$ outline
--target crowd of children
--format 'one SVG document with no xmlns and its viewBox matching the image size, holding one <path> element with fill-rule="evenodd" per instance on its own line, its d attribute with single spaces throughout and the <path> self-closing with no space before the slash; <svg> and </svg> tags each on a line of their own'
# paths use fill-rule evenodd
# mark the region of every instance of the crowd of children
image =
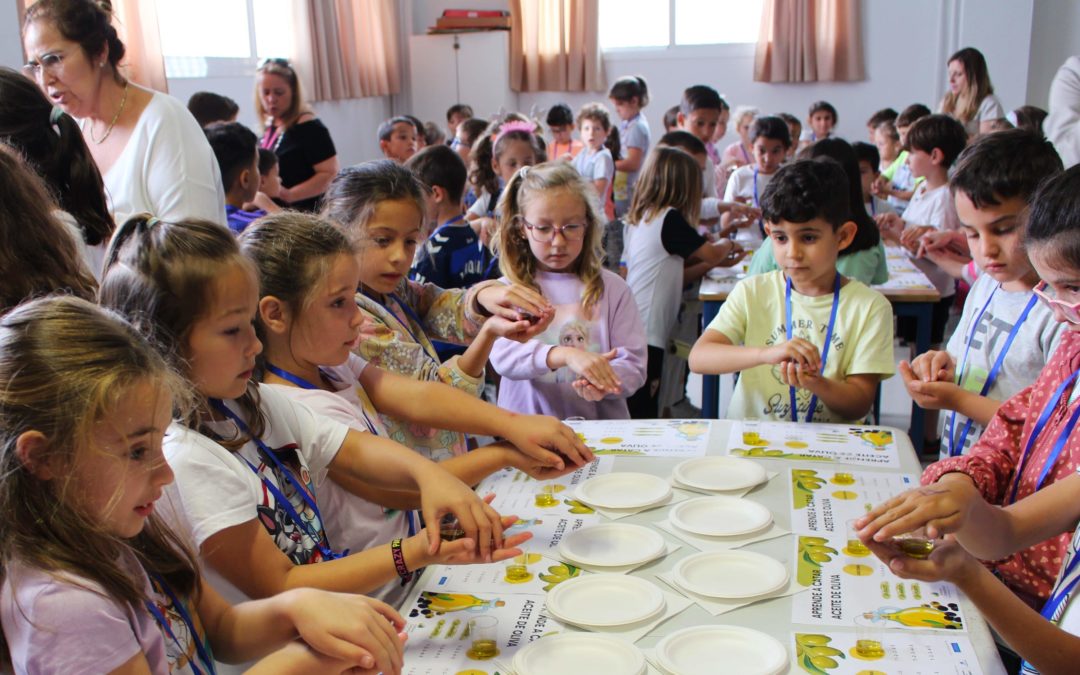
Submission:
<svg viewBox="0 0 1080 675">
<path fill-rule="evenodd" d="M 894 316 L 877 285 L 887 281 L 886 243 L 908 255 L 938 289 L 929 350 L 900 362 L 899 374 L 916 404 L 941 416 L 927 425 L 927 443 L 940 443 L 940 460 L 925 469 L 922 486 L 873 509 L 860 523 L 860 536 L 898 575 L 957 582 L 1031 671 L 1066 672 L 1080 653 L 1080 613 L 1068 601 L 1077 581 L 1080 442 L 1072 438 L 1080 406 L 1080 168 L 1065 169 L 1053 145 L 1031 129 L 1000 130 L 982 60 L 961 50 L 949 63 L 962 77 L 936 115 L 921 104 L 878 110 L 866 123 L 868 139 L 850 143 L 837 135 L 838 109 L 825 100 L 812 103 L 805 118 L 729 103 L 709 84 L 690 85 L 664 118 L 665 134 L 654 142 L 648 121 L 649 86 L 640 75 L 615 79 L 604 102 L 551 106 L 542 120 L 511 111 L 481 120 L 463 103 L 448 109 L 445 128 L 405 115 L 391 117 L 376 130 L 382 158 L 337 170 L 331 142 L 321 135 L 306 188 L 282 188 L 281 137 L 304 115 L 291 66 L 277 59 L 260 66 L 259 87 L 267 119 L 263 138 L 236 120 L 239 107 L 227 97 L 200 91 L 188 104 L 218 162 L 228 228 L 199 218 L 141 215 L 113 224 L 103 183 L 77 124 L 17 72 L 1 71 L 0 132 L 0 256 L 10 280 L 0 294 L 0 505 L 8 515 L 0 529 L 2 656 L 18 672 L 227 672 L 226 661 L 272 672 L 401 672 L 404 621 L 396 611 L 419 567 L 504 560 L 530 535 L 503 533 L 514 521 L 472 488 L 506 466 L 546 481 L 592 462 L 592 453 L 562 420 L 664 417 L 685 376 L 674 341 L 684 331 L 699 337 L 686 358 L 695 373 L 740 373 L 727 413 L 730 418 L 862 424 L 894 366 Z M 753 257 L 716 317 L 699 331 L 692 290 L 706 272 Z M 893 535 L 920 529 L 943 540 L 927 560 L 904 559 L 888 542 Z M 455 517 L 465 537 L 442 542 L 436 523 Z M 1012 115 L 1017 127 L 1039 117 L 1027 106 Z M 721 150 L 730 123 L 737 139 Z"/>
</svg>

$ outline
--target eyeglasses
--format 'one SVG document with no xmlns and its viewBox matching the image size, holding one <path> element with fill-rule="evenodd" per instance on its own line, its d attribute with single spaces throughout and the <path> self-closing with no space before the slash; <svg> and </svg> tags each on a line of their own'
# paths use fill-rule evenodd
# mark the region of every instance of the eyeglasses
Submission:
<svg viewBox="0 0 1080 675">
<path fill-rule="evenodd" d="M 556 233 L 561 234 L 566 241 L 575 241 L 583 238 L 587 227 L 585 223 L 568 223 L 561 226 L 557 226 L 544 224 L 534 224 L 530 223 L 520 216 L 517 216 L 519 221 L 531 234 L 534 240 L 541 243 L 545 243 L 553 241 Z"/>
<path fill-rule="evenodd" d="M 1044 281 L 1042 281 L 1034 287 L 1033 292 L 1052 310 L 1059 310 L 1068 322 L 1074 324 L 1080 324 L 1080 303 L 1076 303 L 1072 304 L 1064 302 L 1056 297 L 1056 292 Z"/>
<path fill-rule="evenodd" d="M 23 65 L 22 69 L 25 75 L 34 79 L 38 79 L 42 71 L 55 75 L 57 71 L 61 68 L 66 55 L 62 53 L 49 52 L 40 57 L 40 62 L 30 61 Z"/>
</svg>

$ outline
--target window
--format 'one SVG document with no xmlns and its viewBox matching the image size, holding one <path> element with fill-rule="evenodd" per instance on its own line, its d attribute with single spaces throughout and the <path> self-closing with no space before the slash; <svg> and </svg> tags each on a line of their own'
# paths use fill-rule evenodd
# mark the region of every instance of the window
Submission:
<svg viewBox="0 0 1080 675">
<path fill-rule="evenodd" d="M 695 45 L 744 43 L 757 42 L 764 0 L 600 0 L 599 42 L 602 51 L 638 48 L 664 48 Z"/>
<path fill-rule="evenodd" d="M 290 0 L 186 0 L 180 3 L 173 0 L 157 0 L 158 22 L 167 77 L 205 77 L 213 64 L 225 72 L 240 67 L 250 73 L 253 62 L 261 58 L 288 56 L 292 51 L 292 9 Z"/>
</svg>

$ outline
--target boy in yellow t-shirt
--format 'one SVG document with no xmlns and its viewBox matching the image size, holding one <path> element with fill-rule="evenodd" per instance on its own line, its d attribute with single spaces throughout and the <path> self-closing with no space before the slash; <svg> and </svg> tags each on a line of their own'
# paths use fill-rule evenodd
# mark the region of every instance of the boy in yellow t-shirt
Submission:
<svg viewBox="0 0 1080 675">
<path fill-rule="evenodd" d="M 750 277 L 737 284 L 690 354 L 691 371 L 710 374 L 741 372 L 728 412 L 729 418 L 851 423 L 864 421 L 871 408 L 879 381 L 894 374 L 892 312 L 886 298 L 858 281 L 841 276 L 835 268 L 839 252 L 851 244 L 857 228 L 850 215 L 848 180 L 839 165 L 828 160 L 799 160 L 780 169 L 766 188 L 761 201 L 767 234 L 780 270 Z"/>
</svg>

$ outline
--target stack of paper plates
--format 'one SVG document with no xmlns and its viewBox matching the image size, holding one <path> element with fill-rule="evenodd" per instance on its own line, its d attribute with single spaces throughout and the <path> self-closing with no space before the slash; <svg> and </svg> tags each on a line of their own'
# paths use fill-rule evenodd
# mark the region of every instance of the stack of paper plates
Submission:
<svg viewBox="0 0 1080 675">
<path fill-rule="evenodd" d="M 558 547 L 559 554 L 568 562 L 584 565 L 607 567 L 618 567 L 643 563 L 658 557 L 663 553 L 665 545 L 663 538 L 654 530 L 636 525 L 617 523 L 605 523 L 583 528 L 564 537 Z"/>
<path fill-rule="evenodd" d="M 669 516 L 670 522 L 680 529 L 698 535 L 719 537 L 744 535 L 759 531 L 771 525 L 773 519 L 770 511 L 759 503 L 750 500 L 725 496 L 708 496 L 681 502 L 671 509 Z"/>
<path fill-rule="evenodd" d="M 750 460 L 728 456 L 708 456 L 685 461 L 674 467 L 673 478 L 677 484 L 703 491 L 720 492 L 747 489 L 765 481 L 767 477 L 765 469 L 759 464 Z"/>
<path fill-rule="evenodd" d="M 663 611 L 666 604 L 662 592 L 653 584 L 641 578 L 615 574 L 597 574 L 570 579 L 558 585 L 547 594 L 546 607 L 549 614 L 561 621 L 587 627 L 608 627 L 634 624 L 654 617 Z"/>
<path fill-rule="evenodd" d="M 625 472 L 601 475 L 586 481 L 577 487 L 575 494 L 576 499 L 593 507 L 612 509 L 634 509 L 655 505 L 669 498 L 671 491 L 670 483 L 659 477 L 642 473 Z"/>
<path fill-rule="evenodd" d="M 707 552 L 691 555 L 678 562 L 672 573 L 676 585 L 685 590 L 702 596 L 723 599 L 741 599 L 752 598 L 781 590 L 788 582 L 788 572 L 785 566 L 775 559 L 753 552 L 736 550 L 720 552 Z"/>
<path fill-rule="evenodd" d="M 772 637 L 761 632 L 737 626 L 723 625 L 712 625 L 688 628 L 674 632 L 661 640 L 655 651 L 656 660 L 663 671 L 671 675 L 714 675 L 721 672 L 745 675 L 776 675 L 786 671 L 788 666 L 788 652 L 782 644 Z"/>
<path fill-rule="evenodd" d="M 515 656 L 511 665 L 518 675 L 643 675 L 646 671 L 646 664 L 643 653 L 632 644 L 614 637 L 588 633 L 561 633 L 544 637 L 522 648 Z"/>
</svg>

